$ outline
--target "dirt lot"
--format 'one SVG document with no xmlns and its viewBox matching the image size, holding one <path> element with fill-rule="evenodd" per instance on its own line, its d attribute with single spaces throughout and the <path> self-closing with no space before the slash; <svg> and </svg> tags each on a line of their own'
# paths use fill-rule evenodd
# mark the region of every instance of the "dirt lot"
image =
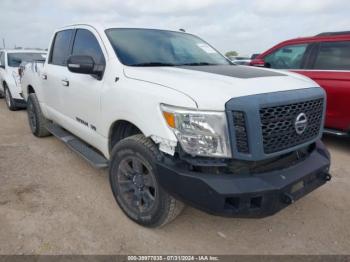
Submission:
<svg viewBox="0 0 350 262">
<path fill-rule="evenodd" d="M 265 219 L 230 219 L 211 216 L 191 208 L 187 207 L 182 215 L 174 222 L 162 229 L 154 230 L 145 229 L 128 220 L 116 204 L 111 193 L 106 171 L 96 171 L 55 138 L 38 139 L 32 136 L 28 127 L 25 111 L 9 112 L 5 107 L 4 101 L 0 101 L 0 254 L 141 254 L 176 254 L 180 253 L 235 254 L 350 254 L 350 140 L 328 137 L 324 139 L 332 154 L 333 162 L 331 173 L 335 176 L 331 182 L 276 215 Z"/>
</svg>

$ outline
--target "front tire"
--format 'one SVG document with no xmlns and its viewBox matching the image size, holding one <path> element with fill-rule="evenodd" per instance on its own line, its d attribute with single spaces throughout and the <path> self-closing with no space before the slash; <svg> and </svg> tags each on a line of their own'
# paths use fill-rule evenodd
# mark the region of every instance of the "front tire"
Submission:
<svg viewBox="0 0 350 262">
<path fill-rule="evenodd" d="M 29 94 L 27 104 L 27 108 L 28 120 L 32 133 L 37 137 L 46 137 L 51 135 L 49 131 L 46 128 L 48 123 L 49 123 L 47 119 L 44 116 L 41 110 L 39 102 L 34 92 L 33 94 Z"/>
<path fill-rule="evenodd" d="M 111 164 L 109 169 L 111 187 L 116 200 L 122 210 L 130 219 L 143 226 L 153 228 L 163 226 L 173 220 L 180 214 L 184 207 L 183 203 L 174 198 L 162 189 L 157 180 L 157 168 L 155 163 L 160 160 L 161 156 L 159 151 L 153 142 L 142 135 L 135 135 L 120 141 L 112 150 Z"/>
<path fill-rule="evenodd" d="M 14 99 L 13 101 L 12 95 L 9 89 L 5 84 L 4 87 L 4 91 L 5 95 L 4 93 L 5 101 L 7 106 L 10 111 L 16 111 L 18 109 L 15 104 Z"/>
</svg>

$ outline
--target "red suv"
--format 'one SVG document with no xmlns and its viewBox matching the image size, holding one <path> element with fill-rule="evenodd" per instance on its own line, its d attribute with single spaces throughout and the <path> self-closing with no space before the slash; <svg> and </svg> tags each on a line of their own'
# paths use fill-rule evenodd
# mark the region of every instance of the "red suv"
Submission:
<svg viewBox="0 0 350 262">
<path fill-rule="evenodd" d="M 269 68 L 290 70 L 304 75 L 311 78 L 326 90 L 327 96 L 327 111 L 325 128 L 325 132 L 340 135 L 350 135 L 350 32 L 334 32 L 332 33 L 323 33 L 313 37 L 299 38 L 285 41 L 275 46 L 261 54 L 251 61 L 251 65 L 256 66 L 264 66 Z"/>
</svg>

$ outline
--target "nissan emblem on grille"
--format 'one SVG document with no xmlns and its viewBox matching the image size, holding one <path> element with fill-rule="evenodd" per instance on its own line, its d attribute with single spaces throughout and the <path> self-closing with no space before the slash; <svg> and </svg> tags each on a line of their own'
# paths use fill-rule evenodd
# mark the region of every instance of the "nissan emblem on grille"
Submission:
<svg viewBox="0 0 350 262">
<path fill-rule="evenodd" d="M 295 129 L 297 134 L 299 135 L 303 134 L 307 127 L 308 121 L 307 117 L 305 113 L 300 113 L 297 117 L 295 121 Z"/>
</svg>

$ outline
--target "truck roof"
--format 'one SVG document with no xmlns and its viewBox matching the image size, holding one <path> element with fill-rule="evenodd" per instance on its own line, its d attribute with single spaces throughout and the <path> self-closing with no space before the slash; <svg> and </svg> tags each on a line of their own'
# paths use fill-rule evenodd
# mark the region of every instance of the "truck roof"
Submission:
<svg viewBox="0 0 350 262">
<path fill-rule="evenodd" d="M 162 30 L 178 32 L 187 33 L 183 31 L 180 31 L 180 28 L 176 29 L 177 28 L 168 28 L 152 26 L 136 26 L 138 25 L 132 26 L 125 26 L 122 24 L 117 24 L 119 25 L 108 23 L 87 23 L 81 22 L 83 23 L 76 23 L 67 25 L 58 29 L 58 31 L 61 30 L 68 28 L 79 26 L 89 26 L 96 29 L 98 31 L 102 31 L 113 28 L 119 28 L 138 29 L 147 29 Z"/>
<path fill-rule="evenodd" d="M 350 34 L 347 30 L 343 32 L 338 32 L 322 33 L 315 36 L 303 37 L 295 38 L 283 41 L 275 45 L 259 55 L 257 58 L 260 58 L 265 56 L 269 54 L 278 48 L 283 47 L 281 46 L 296 44 L 313 43 L 331 41 L 349 41 L 350 39 Z"/>
<path fill-rule="evenodd" d="M 296 38 L 287 40 L 280 43 L 280 44 L 284 43 L 293 42 L 297 43 L 298 42 L 317 42 L 321 41 L 344 40 L 349 40 L 350 38 L 350 33 L 349 33 L 346 32 L 337 34 L 333 33 L 323 33 L 315 36 L 303 37 Z"/>
</svg>

